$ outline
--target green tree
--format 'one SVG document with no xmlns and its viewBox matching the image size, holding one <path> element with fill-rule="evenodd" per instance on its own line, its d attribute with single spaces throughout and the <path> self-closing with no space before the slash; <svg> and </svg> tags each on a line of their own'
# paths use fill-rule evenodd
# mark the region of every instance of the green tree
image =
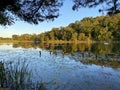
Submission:
<svg viewBox="0 0 120 90">
<path fill-rule="evenodd" d="M 98 39 L 102 41 L 111 41 L 113 37 L 112 38 L 112 34 L 109 30 L 108 32 L 108 28 L 106 27 L 102 29 L 101 28 L 100 35 L 99 33 Z"/>
<path fill-rule="evenodd" d="M 87 35 L 90 40 L 91 38 L 91 33 L 93 29 L 94 25 L 93 24 L 93 19 L 91 18 L 85 18 L 80 22 L 81 32 L 85 33 L 86 37 Z"/>
<path fill-rule="evenodd" d="M 31 35 L 29 34 L 23 34 L 20 36 L 21 40 L 30 41 L 31 39 Z"/>
<path fill-rule="evenodd" d="M 0 0 L 0 25 L 9 25 L 13 24 L 16 19 L 25 21 L 31 24 L 38 24 L 40 22 L 47 20 L 53 20 L 59 16 L 59 9 L 62 5 L 64 0 Z M 100 13 L 102 11 L 107 11 L 107 12 L 109 15 L 119 13 L 120 11 L 120 7 L 119 9 L 120 5 L 120 0 L 72 0 L 74 5 L 73 6 L 73 10 L 75 10 L 79 8 L 86 7 L 93 8 L 97 6 L 100 6 L 102 3 L 103 7 L 105 5 L 106 8 L 99 9 Z"/>
<path fill-rule="evenodd" d="M 44 33 L 41 33 L 40 36 L 42 42 L 44 42 L 45 38 L 44 40 L 45 36 Z"/>
<path fill-rule="evenodd" d="M 76 32 L 72 33 L 72 35 L 71 40 L 76 42 L 77 40 L 77 33 Z"/>
<path fill-rule="evenodd" d="M 52 30 L 54 33 L 54 39 L 57 40 L 58 40 L 58 35 L 59 33 L 58 32 L 59 28 L 52 28 Z"/>
<path fill-rule="evenodd" d="M 71 40 L 73 32 L 73 29 L 72 28 L 68 26 L 68 27 L 65 28 L 66 33 L 66 37 L 65 37 L 67 41 Z"/>
<path fill-rule="evenodd" d="M 78 36 L 78 40 L 81 41 L 85 41 L 86 38 L 84 33 L 80 33 Z"/>
<path fill-rule="evenodd" d="M 120 0 L 73 0 L 74 3 L 73 10 L 75 10 L 82 7 L 86 7 L 93 8 L 101 5 L 101 3 L 104 7 L 104 4 L 106 8 L 100 8 L 99 10 L 100 12 L 107 11 L 107 14 L 112 15 L 110 14 L 115 14 L 120 12 L 120 7 L 119 9 L 120 5 L 119 2 L 120 4 Z"/>
<path fill-rule="evenodd" d="M 53 42 L 54 38 L 54 32 L 52 30 L 50 33 L 50 40 L 52 40 Z"/>
<path fill-rule="evenodd" d="M 14 34 L 13 36 L 12 34 L 12 39 L 14 40 L 18 40 L 19 38 L 19 36 Z"/>
<path fill-rule="evenodd" d="M 93 40 L 98 41 L 96 40 L 103 41 L 110 41 L 114 40 L 116 41 L 120 40 L 120 14 L 114 14 L 116 15 L 108 16 L 110 15 L 96 17 L 94 18 L 84 18 L 83 20 L 79 21 L 77 21 L 74 23 L 69 24 L 67 27 L 54 28 L 50 31 L 44 33 L 38 34 L 40 35 L 32 34 L 34 35 L 29 34 L 17 35 L 13 35 L 12 37 L 13 39 L 24 40 L 42 41 L 55 40 L 73 41 L 77 41 L 77 40 L 81 41 L 90 40 L 88 39 Z M 4 39 L 6 38 L 2 38 L 0 39 Z"/>
<path fill-rule="evenodd" d="M 17 19 L 15 18 L 19 18 L 19 19 L 27 22 L 33 24 L 38 24 L 38 22 L 41 22 L 45 20 L 52 20 L 57 17 L 59 16 L 59 7 L 63 6 L 62 5 L 62 1 L 60 0 L 0 0 L 0 24 L 3 25 L 10 25 Z"/>
</svg>

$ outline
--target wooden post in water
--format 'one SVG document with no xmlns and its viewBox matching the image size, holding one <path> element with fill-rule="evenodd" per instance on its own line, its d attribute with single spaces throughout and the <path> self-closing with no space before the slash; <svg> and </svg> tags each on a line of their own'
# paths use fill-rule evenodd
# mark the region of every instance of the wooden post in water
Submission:
<svg viewBox="0 0 120 90">
<path fill-rule="evenodd" d="M 96 57 L 96 61 L 98 56 L 97 54 L 97 52 L 96 55 L 95 54 Z"/>
<path fill-rule="evenodd" d="M 88 51 L 88 55 L 90 58 L 90 51 Z"/>
<path fill-rule="evenodd" d="M 55 50 L 53 52 L 57 57 L 57 51 Z"/>
<path fill-rule="evenodd" d="M 52 52 L 50 49 L 50 56 Z"/>
<path fill-rule="evenodd" d="M 39 51 L 39 55 L 41 58 L 41 51 Z"/>
<path fill-rule="evenodd" d="M 82 54 L 82 58 L 84 58 L 84 52 L 80 53 Z"/>
<path fill-rule="evenodd" d="M 65 52 L 63 50 L 62 52 L 62 56 L 64 59 L 64 56 Z"/>
<path fill-rule="evenodd" d="M 105 54 L 105 59 L 109 60 L 108 59 L 108 54 Z"/>
</svg>

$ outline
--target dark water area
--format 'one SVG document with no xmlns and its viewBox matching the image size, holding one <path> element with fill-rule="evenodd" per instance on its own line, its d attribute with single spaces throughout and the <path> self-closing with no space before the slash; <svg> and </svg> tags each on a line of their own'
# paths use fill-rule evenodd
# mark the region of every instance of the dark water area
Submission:
<svg viewBox="0 0 120 90">
<path fill-rule="evenodd" d="M 12 88 L 12 90 L 17 88 L 19 90 L 72 90 L 119 90 L 120 88 L 120 43 L 114 43 L 116 42 L 112 43 L 97 43 L 89 44 L 85 43 L 73 44 L 59 44 L 45 43 L 41 44 L 27 43 L 0 43 L 0 61 L 5 64 L 0 64 L 0 67 L 5 67 L 0 69 L 2 74 L 0 76 L 1 82 L 1 88 L 5 87 L 8 88 Z M 4 73 L 7 79 L 3 80 L 3 75 Z M 6 80 L 11 81 L 10 83 L 13 83 L 10 86 L 8 81 Z M 9 77 L 14 79 L 9 79 Z M 16 81 L 17 78 L 17 83 Z"/>
</svg>

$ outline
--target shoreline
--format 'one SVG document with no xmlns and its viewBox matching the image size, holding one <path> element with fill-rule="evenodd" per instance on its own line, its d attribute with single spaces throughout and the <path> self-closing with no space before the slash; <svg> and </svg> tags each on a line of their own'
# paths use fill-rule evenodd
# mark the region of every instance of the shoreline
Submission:
<svg viewBox="0 0 120 90">
<path fill-rule="evenodd" d="M 91 40 L 81 41 L 75 40 L 77 41 L 64 41 L 60 40 L 48 41 L 36 42 L 38 41 L 34 42 L 36 41 L 25 41 L 11 40 L 0 40 L 0 43 L 20 43 L 18 42 L 23 43 L 56 43 L 54 44 L 58 43 L 60 44 L 64 43 L 62 44 L 67 43 L 89 43 L 87 44 L 94 43 L 103 43 L 108 42 L 106 41 L 95 41 Z M 119 43 L 120 41 L 108 41 L 110 43 Z"/>
</svg>

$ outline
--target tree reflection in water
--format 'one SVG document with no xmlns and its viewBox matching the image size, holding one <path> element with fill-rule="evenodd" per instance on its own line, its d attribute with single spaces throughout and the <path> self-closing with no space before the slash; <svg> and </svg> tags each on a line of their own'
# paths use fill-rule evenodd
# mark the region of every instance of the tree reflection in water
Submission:
<svg viewBox="0 0 120 90">
<path fill-rule="evenodd" d="M 60 53 L 61 53 L 64 59 L 64 55 L 71 55 L 69 56 L 73 58 L 77 61 L 79 61 L 83 63 L 90 64 L 94 64 L 103 66 L 107 66 L 116 67 L 116 68 L 120 66 L 120 46 L 119 48 L 120 43 L 113 43 L 106 45 L 103 43 L 91 43 L 93 44 L 85 43 L 81 43 L 75 44 L 71 43 L 63 44 L 59 44 L 49 43 L 49 46 L 45 47 L 47 46 L 43 43 L 36 44 L 32 43 L 14 43 L 13 46 L 15 48 L 19 47 L 26 48 L 41 48 L 43 50 L 47 50 L 51 53 L 49 54 L 53 54 L 57 56 L 59 52 Z M 40 57 L 42 54 L 41 50 L 39 53 Z"/>
<path fill-rule="evenodd" d="M 119 88 L 120 80 L 119 74 L 120 64 L 120 59 L 119 55 L 120 55 L 119 51 L 120 51 L 119 43 L 105 45 L 102 43 L 98 43 L 88 44 L 84 43 L 74 44 L 50 44 L 46 47 L 44 44 L 24 43 L 16 43 L 16 44 L 12 44 L 10 48 L 5 50 L 1 49 L 1 46 L 0 49 L 0 53 L 1 51 L 0 58 L 8 59 L 5 61 L 9 61 L 9 59 L 13 58 L 15 58 L 11 60 L 16 62 L 12 62 L 9 66 L 9 64 L 5 62 L 7 64 L 1 64 L 1 66 L 5 68 L 2 69 L 3 73 L 1 74 L 7 74 L 8 77 L 4 79 L 3 77 L 5 75 L 0 75 L 2 76 L 0 80 L 2 80 L 3 79 L 1 86 L 4 87 L 8 87 L 8 86 L 13 89 L 12 90 L 16 88 L 23 90 L 31 90 L 31 88 L 34 90 L 37 88 L 36 90 L 40 90 L 42 88 L 45 90 L 46 88 L 49 90 L 50 87 L 55 88 L 50 90 L 59 90 L 59 89 L 63 90 L 64 88 L 67 90 L 74 89 L 78 90 L 86 88 L 86 90 L 90 87 L 93 88 L 89 90 L 91 90 L 100 88 L 102 90 L 106 90 L 110 88 L 108 87 L 112 88 L 112 90 L 116 89 L 117 90 Z M 21 64 L 17 65 L 17 60 L 21 61 L 20 57 L 25 58 L 26 58 L 27 63 L 25 64 L 18 62 Z M 30 69 L 32 69 L 32 77 L 34 80 L 31 80 L 31 73 Z M 22 83 L 27 81 L 31 82 L 27 84 L 26 83 Z M 35 84 L 35 79 L 36 81 L 39 80 Z M 29 68 L 26 68 L 28 64 Z M 23 73 L 27 71 L 27 74 Z M 6 73 L 8 72 L 13 72 L 11 73 Z M 12 70 L 11 68 L 13 65 Z M 21 68 L 24 67 L 24 69 Z M 8 78 L 11 77 L 13 78 Z M 22 85 L 22 89 L 21 88 Z"/>
</svg>

